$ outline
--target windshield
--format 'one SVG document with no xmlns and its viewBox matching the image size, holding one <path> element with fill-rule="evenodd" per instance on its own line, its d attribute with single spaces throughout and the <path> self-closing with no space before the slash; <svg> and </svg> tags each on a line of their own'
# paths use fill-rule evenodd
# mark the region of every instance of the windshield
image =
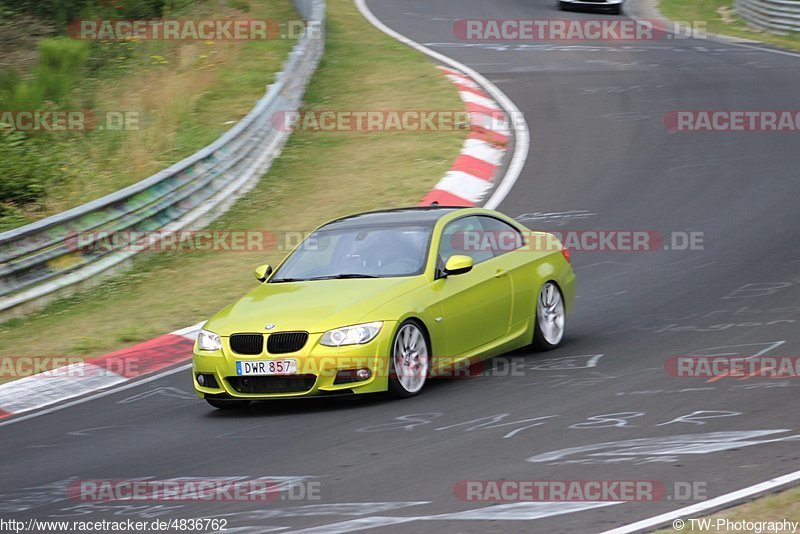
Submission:
<svg viewBox="0 0 800 534">
<path fill-rule="evenodd" d="M 335 227 L 322 228 L 309 236 L 288 258 L 271 279 L 271 283 L 343 278 L 380 278 L 418 275 L 424 271 L 432 230 L 430 226 Z"/>
</svg>

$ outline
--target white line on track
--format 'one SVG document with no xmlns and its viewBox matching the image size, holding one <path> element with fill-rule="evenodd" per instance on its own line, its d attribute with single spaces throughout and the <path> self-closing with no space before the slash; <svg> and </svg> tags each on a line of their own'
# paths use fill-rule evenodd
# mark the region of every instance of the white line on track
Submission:
<svg viewBox="0 0 800 534">
<path fill-rule="evenodd" d="M 0 427 L 17 423 L 30 419 L 58 411 L 116 393 L 142 385 L 191 368 L 191 364 L 185 364 L 185 365 L 152 375 L 140 380 L 131 381 L 121 386 L 103 390 L 97 393 L 77 400 L 25 415 L 19 416 L 6 421 L 0 422 Z"/>
<path fill-rule="evenodd" d="M 781 488 L 796 485 L 800 480 L 800 470 L 732 492 L 701 503 L 683 508 L 611 530 L 603 532 L 602 534 L 625 534 L 644 531 L 668 525 L 673 521 L 700 515 L 727 508 L 764 494 L 776 491 Z M 719 34 L 710 34 L 702 39 L 738 47 L 798 58 L 800 54 L 794 52 L 734 41 L 735 38 Z M 639 1 L 633 1 L 634 7 L 626 6 L 626 15 L 635 20 L 642 20 L 636 12 Z"/>
<path fill-rule="evenodd" d="M 434 51 L 396 32 L 385 25 L 369 10 L 364 0 L 353 0 L 360 12 L 370 23 L 388 35 L 425 54 L 470 76 L 500 104 L 510 117 L 515 117 L 512 124 L 515 131 L 515 140 L 514 153 L 505 175 L 492 195 L 485 203 L 486 208 L 496 208 L 508 194 L 521 173 L 528 155 L 530 135 L 527 125 L 519 109 L 500 89 L 478 72 L 444 55 Z M 9 425 L 51 413 L 147 383 L 190 368 L 189 364 L 163 372 L 154 374 L 145 379 L 134 381 L 121 386 L 103 390 L 98 393 L 46 409 L 0 422 L 0 427 Z M 178 335 L 194 334 L 203 323 L 199 323 L 174 333 Z"/>
<path fill-rule="evenodd" d="M 696 517 L 702 514 L 706 515 L 710 512 L 726 508 L 733 502 L 746 500 L 759 495 L 775 491 L 783 486 L 788 486 L 800 481 L 800 471 L 785 475 L 751 486 L 714 498 L 704 502 L 686 507 L 621 527 L 604 532 L 601 534 L 625 534 L 643 531 L 660 527 L 678 519 Z"/>
<path fill-rule="evenodd" d="M 515 133 L 514 153 L 504 176 L 490 198 L 485 202 L 484 207 L 494 209 L 500 204 L 509 193 L 519 177 L 526 162 L 530 146 L 530 135 L 527 123 L 518 107 L 496 86 L 479 72 L 445 55 L 430 49 L 390 28 L 377 18 L 368 7 L 365 0 L 353 0 L 356 6 L 364 17 L 375 27 L 396 40 L 468 75 L 486 90 L 501 106 L 511 118 Z"/>
<path fill-rule="evenodd" d="M 515 151 L 506 173 L 495 192 L 485 204 L 485 207 L 495 209 L 509 193 L 521 173 L 526 161 L 530 146 L 530 133 L 521 111 L 497 86 L 475 70 L 449 57 L 434 51 L 389 28 L 378 19 L 367 6 L 365 0 L 354 0 L 355 4 L 364 17 L 375 27 L 399 41 L 441 62 L 467 74 L 475 80 L 500 103 L 510 117 L 515 117 L 513 124 L 515 132 Z M 654 528 L 682 518 L 725 508 L 737 502 L 777 490 L 782 487 L 796 484 L 800 479 L 800 471 L 796 471 L 701 503 L 663 514 L 628 525 L 607 531 L 601 534 L 626 534 Z M 142 385 L 191 368 L 191 364 L 187 364 L 137 380 L 70 402 L 1 422 L 0 427 L 7 426 L 84 403 Z M 730 41 L 715 35 L 713 40 L 735 46 L 800 58 L 797 53 Z M 202 323 L 197 324 L 174 333 L 181 335 L 185 332 L 194 333 Z M 630 13 L 631 18 L 638 18 Z"/>
<path fill-rule="evenodd" d="M 526 161 L 530 142 L 529 130 L 521 112 L 513 102 L 495 85 L 476 71 L 440 53 L 434 51 L 393 30 L 381 22 L 368 8 L 365 0 L 353 0 L 364 17 L 377 28 L 401 42 L 426 54 L 469 75 L 487 90 L 501 105 L 510 117 L 517 117 L 513 121 L 516 137 L 515 152 L 506 174 L 490 199 L 486 202 L 485 207 L 495 209 L 508 194 L 518 178 Z M 715 507 L 722 508 L 735 502 L 800 481 L 799 471 L 718 497 L 707 502 L 685 508 L 603 533 L 604 534 L 621 534 L 634 532 L 660 525 L 687 515 L 709 510 Z M 800 58 L 800 54 L 741 43 L 737 43 L 718 38 L 711 39 L 735 46 Z M 633 13 L 628 13 L 631 18 L 637 18 Z"/>
</svg>

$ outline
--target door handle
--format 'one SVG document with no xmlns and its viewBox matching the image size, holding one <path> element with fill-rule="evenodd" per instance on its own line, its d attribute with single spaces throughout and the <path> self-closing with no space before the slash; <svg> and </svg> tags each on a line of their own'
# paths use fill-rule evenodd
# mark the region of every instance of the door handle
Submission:
<svg viewBox="0 0 800 534">
<path fill-rule="evenodd" d="M 508 273 L 508 271 L 503 269 L 498 269 L 494 275 L 495 278 L 501 278 L 507 275 Z"/>
</svg>

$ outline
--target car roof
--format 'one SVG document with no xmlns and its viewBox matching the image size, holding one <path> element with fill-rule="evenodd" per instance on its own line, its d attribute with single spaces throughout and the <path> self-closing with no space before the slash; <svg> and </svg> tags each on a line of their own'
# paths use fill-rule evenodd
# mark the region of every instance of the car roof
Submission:
<svg viewBox="0 0 800 534">
<path fill-rule="evenodd" d="M 343 228 L 350 227 L 393 225 L 417 225 L 432 226 L 443 217 L 454 212 L 466 208 L 441 206 L 424 206 L 416 207 L 390 209 L 363 213 L 348 216 L 334 220 L 324 225 L 323 228 L 339 227 Z"/>
</svg>

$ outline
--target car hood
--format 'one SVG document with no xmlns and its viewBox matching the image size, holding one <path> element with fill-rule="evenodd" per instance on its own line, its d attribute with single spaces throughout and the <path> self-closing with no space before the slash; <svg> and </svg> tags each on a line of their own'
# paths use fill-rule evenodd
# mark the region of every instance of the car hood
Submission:
<svg viewBox="0 0 800 534">
<path fill-rule="evenodd" d="M 424 284 L 423 276 L 413 277 L 360 279 L 324 280 L 297 282 L 269 283 L 262 284 L 235 303 L 223 309 L 208 321 L 204 328 L 223 336 L 241 332 L 266 332 L 266 324 L 274 324 L 273 332 L 286 331 L 307 331 L 311 333 L 319 333 L 341 326 L 379 320 L 390 320 L 394 318 L 368 314 L 380 306 Z"/>
</svg>

